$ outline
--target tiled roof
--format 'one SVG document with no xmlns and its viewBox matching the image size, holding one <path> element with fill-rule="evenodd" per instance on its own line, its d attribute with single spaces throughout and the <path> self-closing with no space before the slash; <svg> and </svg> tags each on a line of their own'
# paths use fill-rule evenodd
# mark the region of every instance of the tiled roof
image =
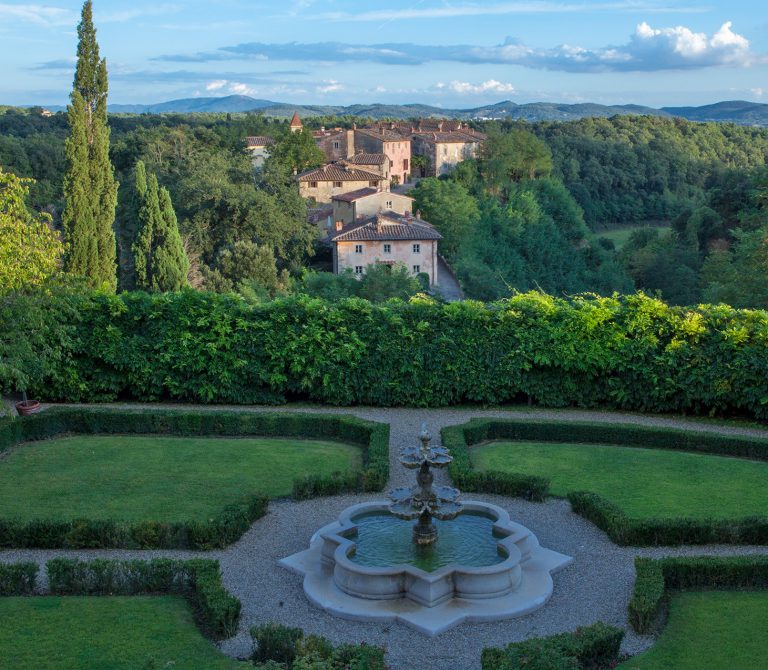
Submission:
<svg viewBox="0 0 768 670">
<path fill-rule="evenodd" d="M 382 175 L 357 168 L 346 167 L 338 163 L 331 163 L 316 169 L 305 172 L 298 176 L 298 181 L 383 181 Z"/>
<path fill-rule="evenodd" d="M 250 136 L 246 138 L 246 144 L 248 148 L 252 148 L 259 147 L 269 146 L 275 143 L 275 139 L 271 137 L 267 136 Z"/>
<path fill-rule="evenodd" d="M 404 135 L 397 131 L 387 128 L 359 128 L 355 131 L 383 141 L 396 141 L 400 142 L 405 141 L 410 141 L 409 137 Z"/>
<path fill-rule="evenodd" d="M 483 141 L 487 137 L 483 134 L 478 132 L 456 131 L 451 132 L 418 132 L 413 134 L 418 138 L 429 142 L 446 143 L 478 143 Z"/>
<path fill-rule="evenodd" d="M 380 165 L 388 163 L 390 161 L 384 153 L 358 153 L 344 160 L 344 162 L 359 165 Z"/>
<path fill-rule="evenodd" d="M 379 193 L 378 189 L 371 187 L 364 188 L 333 196 L 331 200 L 336 200 L 346 202 L 352 202 L 365 197 Z"/>
<path fill-rule="evenodd" d="M 391 212 L 385 212 L 360 222 L 356 222 L 343 228 L 340 232 L 333 234 L 329 238 L 331 242 L 354 241 L 426 240 L 438 240 L 443 238 L 429 223 L 412 217 L 408 217 Z"/>
</svg>

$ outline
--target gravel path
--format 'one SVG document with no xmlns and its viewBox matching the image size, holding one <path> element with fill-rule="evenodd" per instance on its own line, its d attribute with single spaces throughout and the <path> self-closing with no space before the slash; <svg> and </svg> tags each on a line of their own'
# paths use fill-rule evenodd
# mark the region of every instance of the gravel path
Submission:
<svg viewBox="0 0 768 670">
<path fill-rule="evenodd" d="M 132 558 L 204 556 L 220 560 L 226 587 L 243 602 L 240 634 L 220 644 L 223 652 L 235 656 L 247 656 L 252 646 L 247 630 L 253 625 L 271 620 L 302 627 L 306 632 L 324 635 L 335 642 L 366 642 L 386 646 L 391 670 L 410 670 L 416 666 L 436 670 L 478 670 L 482 648 L 569 630 L 601 620 L 628 630 L 622 649 L 629 654 L 642 651 L 653 643 L 653 637 L 635 635 L 627 623 L 627 607 L 634 580 L 634 556 L 768 554 L 768 547 L 738 547 L 726 546 L 659 548 L 618 548 L 597 528 L 572 512 L 567 501 L 551 499 L 543 504 L 497 496 L 468 494 L 464 497 L 492 503 L 508 509 L 513 519 L 532 529 L 544 546 L 574 557 L 574 563 L 555 576 L 554 596 L 544 608 L 525 617 L 502 622 L 460 625 L 432 640 L 401 624 L 362 623 L 337 619 L 310 605 L 303 594 L 302 578 L 279 567 L 276 560 L 306 548 L 313 533 L 321 526 L 335 519 L 342 510 L 353 504 L 382 498 L 382 494 L 340 496 L 301 502 L 282 500 L 271 503 L 269 513 L 257 522 L 238 542 L 224 550 L 204 553 L 169 551 L 69 551 L 17 550 L 0 552 L 0 561 L 34 560 L 42 564 L 54 556 Z M 401 445 L 413 444 L 425 420 L 438 444 L 440 428 L 481 416 L 501 416 L 514 419 L 549 418 L 657 425 L 731 434 L 768 436 L 768 431 L 744 427 L 731 427 L 674 419 L 577 411 L 562 412 L 545 410 L 511 411 L 449 409 L 427 410 L 401 409 L 331 409 L 314 407 L 262 408 L 236 408 L 240 411 L 300 411 L 346 413 L 390 424 L 391 486 L 410 484 L 413 476 L 396 463 L 396 454 Z"/>
</svg>

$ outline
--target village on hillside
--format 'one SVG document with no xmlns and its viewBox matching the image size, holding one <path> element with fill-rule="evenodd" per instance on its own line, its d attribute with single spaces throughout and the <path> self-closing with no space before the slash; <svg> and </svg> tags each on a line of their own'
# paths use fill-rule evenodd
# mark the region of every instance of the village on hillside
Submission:
<svg viewBox="0 0 768 670">
<path fill-rule="evenodd" d="M 295 174 L 301 196 L 312 202 L 311 219 L 321 230 L 321 236 L 332 248 L 334 273 L 351 271 L 360 278 L 370 265 L 381 264 L 391 266 L 402 264 L 415 276 L 421 275 L 431 288 L 439 289 L 447 300 L 463 297 L 452 272 L 437 248 L 441 236 L 430 223 L 421 219 L 420 211 L 413 212 L 413 199 L 405 194 L 414 180 L 448 174 L 462 161 L 476 157 L 486 136 L 461 121 L 442 119 L 419 119 L 414 121 L 380 122 L 363 127 L 320 129 L 311 132 L 318 147 L 324 154 L 327 162 L 319 167 Z M 267 136 L 246 137 L 246 144 L 256 170 L 262 167 L 275 140 Z M 291 133 L 303 132 L 304 127 L 298 113 L 294 113 L 289 126 Z"/>
</svg>

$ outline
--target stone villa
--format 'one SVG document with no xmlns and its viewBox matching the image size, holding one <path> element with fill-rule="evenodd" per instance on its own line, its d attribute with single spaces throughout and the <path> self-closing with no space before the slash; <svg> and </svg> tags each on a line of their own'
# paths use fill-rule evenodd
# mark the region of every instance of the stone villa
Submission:
<svg viewBox="0 0 768 670">
<path fill-rule="evenodd" d="M 246 147 L 250 154 L 253 167 L 257 169 L 262 169 L 268 153 L 268 148 L 276 142 L 272 137 L 264 136 L 251 136 L 246 138 Z"/>
<path fill-rule="evenodd" d="M 384 178 L 380 173 L 360 168 L 355 165 L 344 162 L 328 164 L 313 170 L 306 171 L 298 175 L 299 190 L 302 197 L 314 199 L 317 203 L 330 203 L 334 196 L 366 188 L 389 190 L 390 181 Z"/>
<path fill-rule="evenodd" d="M 438 241 L 443 238 L 431 225 L 417 217 L 386 211 L 345 226 L 342 221 L 335 222 L 335 229 L 329 238 L 333 248 L 333 271 L 338 274 L 350 268 L 358 276 L 363 275 L 369 265 L 382 264 L 392 266 L 401 263 L 415 275 L 423 273 L 427 275 L 431 286 L 438 286 Z"/>
<path fill-rule="evenodd" d="M 334 222 L 340 221 L 345 225 L 349 225 L 355 222 L 386 211 L 393 212 L 400 215 L 410 214 L 413 210 L 413 198 L 388 191 L 381 191 L 371 188 L 365 188 L 360 190 L 338 195 L 332 198 L 333 210 L 332 216 Z"/>
</svg>

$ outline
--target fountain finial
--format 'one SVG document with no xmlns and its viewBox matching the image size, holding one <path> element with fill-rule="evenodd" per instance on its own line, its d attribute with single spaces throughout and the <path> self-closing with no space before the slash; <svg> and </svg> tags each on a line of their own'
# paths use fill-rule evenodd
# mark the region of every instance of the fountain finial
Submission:
<svg viewBox="0 0 768 670">
<path fill-rule="evenodd" d="M 463 506 L 458 500 L 460 493 L 458 489 L 446 486 L 433 487 L 433 476 L 430 467 L 445 468 L 453 459 L 444 446 L 430 447 L 431 436 L 426 423 L 422 423 L 420 437 L 421 447 L 403 447 L 400 451 L 399 460 L 401 464 L 410 469 L 419 469 L 416 486 L 396 488 L 387 493 L 392 502 L 389 508 L 390 512 L 399 518 L 408 520 L 419 519 L 413 530 L 413 539 L 415 543 L 425 545 L 434 543 L 437 539 L 437 528 L 433 522 L 433 518 L 444 520 L 453 519 L 461 513 Z"/>
</svg>

